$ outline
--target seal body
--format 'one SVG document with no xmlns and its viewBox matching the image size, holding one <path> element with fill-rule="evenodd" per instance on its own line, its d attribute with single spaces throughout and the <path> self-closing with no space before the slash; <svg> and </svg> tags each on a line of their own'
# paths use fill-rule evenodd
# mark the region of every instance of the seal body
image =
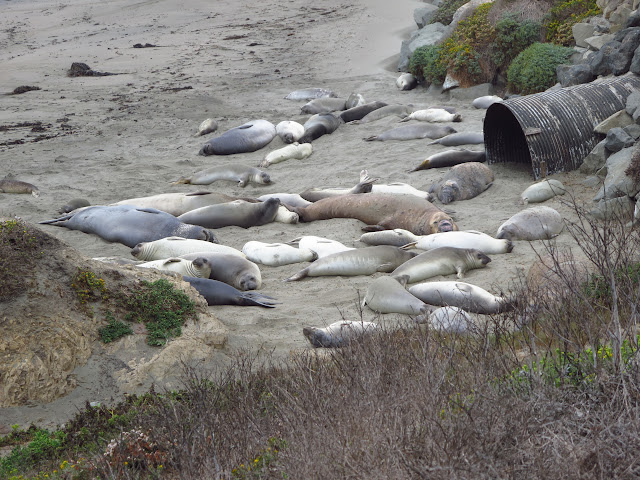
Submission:
<svg viewBox="0 0 640 480">
<path fill-rule="evenodd" d="M 292 207 L 303 207 L 313 203 L 303 198 L 298 194 L 284 193 L 273 193 L 271 194 L 266 194 L 259 197 L 257 199 L 263 201 L 269 198 L 278 198 L 282 204 L 288 205 Z"/>
<path fill-rule="evenodd" d="M 85 199 L 77 198 L 69 201 L 64 206 L 59 209 L 58 213 L 62 214 L 71 212 L 76 209 L 85 207 L 90 206 L 90 202 Z"/>
<path fill-rule="evenodd" d="M 168 237 L 175 236 L 203 241 L 203 243 L 217 242 L 214 233 L 200 226 L 183 223 L 174 216 L 156 209 L 149 208 L 145 209 L 127 205 L 117 206 L 92 206 L 76 210 L 68 215 L 50 221 L 40 222 L 42 224 L 51 224 L 98 235 L 108 242 L 118 242 L 130 247 L 133 247 L 142 242 L 149 242 Z M 168 254 L 165 258 L 173 256 Z"/>
<path fill-rule="evenodd" d="M 408 194 L 416 196 L 420 198 L 425 199 L 430 201 L 432 197 L 428 192 L 420 190 L 408 184 L 397 182 L 389 184 L 373 184 L 371 192 L 376 193 L 403 194 Z"/>
<path fill-rule="evenodd" d="M 407 291 L 405 287 L 407 279 L 387 276 L 382 276 L 373 280 L 368 286 L 362 306 L 368 305 L 373 311 L 381 313 L 394 313 L 410 315 L 418 315 L 426 313 L 430 310 L 430 307 Z"/>
<path fill-rule="evenodd" d="M 415 253 L 405 251 L 393 246 L 382 245 L 344 251 L 332 254 L 317 260 L 301 271 L 285 280 L 287 282 L 300 280 L 307 277 L 342 275 L 346 276 L 369 275 L 379 272 L 390 272 L 406 261 L 413 257 Z"/>
<path fill-rule="evenodd" d="M 183 255 L 179 258 L 190 260 L 194 260 L 198 258 L 202 258 L 206 259 L 210 266 L 210 272 L 207 278 L 224 282 L 238 289 L 243 291 L 259 289 L 262 284 L 261 273 L 259 267 L 254 263 L 237 255 L 233 255 L 221 253 L 203 252 L 197 252 Z"/>
<path fill-rule="evenodd" d="M 179 216 L 189 211 L 206 206 L 235 201 L 240 198 L 214 192 L 196 192 L 192 193 L 167 193 L 144 197 L 135 198 L 123 200 L 115 203 L 112 205 L 132 205 L 144 208 L 154 208 L 172 214 L 170 215 Z M 241 198 L 243 200 L 256 202 L 256 199 Z"/>
<path fill-rule="evenodd" d="M 327 113 L 335 111 L 340 111 L 346 109 L 346 100 L 336 98 L 324 97 L 312 100 L 306 104 L 301 108 L 301 113 L 312 114 Z"/>
<path fill-rule="evenodd" d="M 350 94 L 345 103 L 345 107 L 347 110 L 365 105 L 366 103 L 364 96 L 362 94 L 353 92 L 355 93 Z"/>
<path fill-rule="evenodd" d="M 284 143 L 290 144 L 297 141 L 301 138 L 304 133 L 304 126 L 297 122 L 293 121 L 280 121 L 276 126 L 276 133 L 281 139 Z"/>
<path fill-rule="evenodd" d="M 379 329 L 378 325 L 372 322 L 358 321 L 337 321 L 324 328 L 308 327 L 303 327 L 303 334 L 315 348 L 337 348 L 349 345 L 351 342 L 356 340 L 364 335 L 370 334 Z"/>
<path fill-rule="evenodd" d="M 510 302 L 505 298 L 496 296 L 477 286 L 463 282 L 449 281 L 430 281 L 416 284 L 408 289 L 409 292 L 426 303 L 431 305 L 442 306 L 453 306 L 461 308 L 468 312 L 484 314 L 494 314 L 503 312 L 508 310 L 511 306 Z"/>
<path fill-rule="evenodd" d="M 429 250 L 447 246 L 461 248 L 475 248 L 487 254 L 499 254 L 510 253 L 513 248 L 513 244 L 510 240 L 504 239 L 497 239 L 481 232 L 472 230 L 468 231 L 463 231 L 439 233 L 423 236 L 414 236 L 414 238 L 406 243 L 415 242 L 416 249 Z M 406 232 L 402 238 L 406 240 L 410 232 Z"/>
<path fill-rule="evenodd" d="M 337 94 L 330 90 L 322 88 L 305 88 L 307 89 L 302 89 L 291 92 L 283 98 L 290 100 L 299 101 L 307 101 L 319 98 L 327 97 L 336 98 Z"/>
<path fill-rule="evenodd" d="M 299 143 L 309 143 L 324 135 L 333 133 L 339 126 L 341 122 L 339 119 L 330 113 L 322 113 L 311 117 L 304 125 L 305 130 L 304 135 L 300 138 Z"/>
<path fill-rule="evenodd" d="M 420 164 L 416 167 L 409 171 L 412 172 L 425 169 L 434 168 L 450 167 L 464 163 L 473 162 L 479 163 L 486 161 L 486 155 L 485 151 L 472 151 L 464 149 L 453 149 L 437 153 L 428 157 Z"/>
<path fill-rule="evenodd" d="M 461 115 L 456 113 L 449 113 L 447 110 L 435 108 L 428 108 L 430 109 L 417 110 L 411 113 L 400 121 L 403 122 L 414 120 L 425 122 L 431 122 L 435 123 L 446 122 L 458 122 L 462 121 Z"/>
<path fill-rule="evenodd" d="M 248 259 L 254 262 L 270 266 L 279 266 L 295 263 L 314 261 L 317 257 L 317 254 L 310 250 L 297 248 L 283 243 L 267 243 L 256 241 L 249 241 L 243 246 L 242 251 Z"/>
<path fill-rule="evenodd" d="M 262 162 L 259 165 L 259 167 L 267 167 L 273 164 L 282 162 L 291 159 L 296 159 L 301 160 L 306 158 L 312 154 L 312 145 L 309 143 L 304 143 L 300 144 L 297 142 L 292 143 L 292 144 L 273 151 L 266 155 Z"/>
<path fill-rule="evenodd" d="M 496 235 L 498 239 L 519 240 L 525 240 L 530 241 L 544 239 L 550 239 L 560 234 L 564 227 L 564 223 L 560 214 L 555 210 L 549 207 L 543 206 L 531 207 L 514 215 L 500 226 Z"/>
<path fill-rule="evenodd" d="M 312 188 L 301 192 L 300 196 L 307 201 L 314 202 L 326 198 L 335 197 L 350 194 L 359 194 L 371 192 L 373 183 L 379 179 L 373 178 L 365 174 L 361 175 L 360 182 L 353 187 L 348 189 L 344 188 Z"/>
<path fill-rule="evenodd" d="M 544 180 L 533 184 L 524 190 L 521 195 L 521 199 L 524 204 L 533 203 L 538 203 L 543 202 L 557 195 L 563 195 L 567 192 L 564 186 L 560 181 L 553 179 L 546 179 Z"/>
<path fill-rule="evenodd" d="M 494 174 L 492 170 L 482 163 L 474 162 L 470 162 L 457 165 L 451 168 L 443 177 L 440 181 L 436 183 L 430 188 L 429 193 L 434 194 L 445 205 L 457 200 L 465 200 L 473 198 L 483 192 L 493 184 L 494 178 Z"/>
<path fill-rule="evenodd" d="M 395 116 L 404 117 L 415 111 L 415 106 L 411 105 L 388 105 L 372 111 L 359 120 L 355 120 L 352 122 L 357 124 L 364 123 L 369 123 L 390 116 L 394 115 Z"/>
<path fill-rule="evenodd" d="M 244 257 L 244 254 L 238 250 L 228 246 L 210 243 L 198 240 L 186 239 L 179 237 L 166 237 L 158 240 L 147 242 L 142 242 L 138 244 L 132 249 L 131 254 L 140 260 L 146 261 L 157 260 L 174 257 L 178 257 L 190 253 L 200 253 L 204 252 L 219 253 L 223 253 L 233 255 L 238 255 Z"/>
<path fill-rule="evenodd" d="M 201 136 L 206 134 L 215 132 L 218 128 L 218 122 L 214 119 L 208 118 L 202 122 L 199 126 L 198 131 L 194 136 Z"/>
<path fill-rule="evenodd" d="M 480 144 L 484 143 L 484 132 L 457 132 L 459 133 L 454 133 L 435 140 L 428 145 L 438 144 L 449 147 L 454 146 Z"/>
<path fill-rule="evenodd" d="M 410 243 L 414 242 L 423 236 L 415 235 L 410 231 L 402 229 L 394 229 L 392 230 L 385 230 L 370 232 L 362 234 L 359 240 L 364 243 L 371 245 L 391 245 L 401 247 Z M 437 235 L 441 235 L 437 233 L 426 236 Z"/>
<path fill-rule="evenodd" d="M 0 180 L 0 193 L 12 193 L 16 194 L 31 193 L 35 198 L 39 197 L 39 189 L 35 186 L 29 183 L 21 181 L 9 179 Z"/>
<path fill-rule="evenodd" d="M 487 109 L 493 104 L 497 102 L 502 102 L 503 100 L 501 97 L 493 95 L 486 95 L 488 96 L 483 96 L 475 98 L 472 102 L 472 106 L 478 109 Z"/>
<path fill-rule="evenodd" d="M 352 247 L 348 247 L 338 241 L 316 236 L 301 236 L 287 243 L 296 245 L 300 248 L 310 250 L 316 253 L 318 259 L 322 258 L 335 253 L 352 250 L 356 250 Z"/>
<path fill-rule="evenodd" d="M 373 141 L 406 140 L 430 138 L 431 139 L 436 139 L 452 133 L 456 133 L 456 131 L 453 127 L 446 125 L 434 125 L 427 123 L 419 123 L 421 124 L 407 125 L 392 129 L 375 136 L 365 138 L 364 141 Z"/>
<path fill-rule="evenodd" d="M 173 257 L 167 259 L 150 261 L 137 264 L 137 267 L 158 269 L 159 270 L 170 271 L 185 275 L 202 278 L 209 278 L 211 270 L 211 266 L 207 259 L 202 257 L 197 257 L 193 259 L 188 259 Z"/>
<path fill-rule="evenodd" d="M 203 155 L 227 155 L 239 153 L 253 152 L 262 148 L 272 141 L 276 134 L 276 128 L 272 123 L 266 120 L 259 119 L 252 121 L 231 129 L 205 143 L 198 154 Z"/>
<path fill-rule="evenodd" d="M 479 268 L 484 268 L 491 260 L 487 255 L 479 250 L 471 248 L 461 248 L 445 246 L 423 252 L 402 264 L 390 274 L 394 277 L 399 277 L 404 276 L 408 277 L 407 283 L 415 283 L 436 276 L 456 273 L 458 278 L 462 278 L 467 271 Z"/>
<path fill-rule="evenodd" d="M 242 292 L 231 286 L 223 282 L 206 278 L 200 278 L 187 276 L 183 276 L 184 280 L 190 283 L 206 300 L 209 306 L 214 305 L 260 306 L 270 308 L 274 308 L 277 302 L 271 297 L 254 292 Z"/>
<path fill-rule="evenodd" d="M 344 111 L 339 114 L 339 118 L 345 123 L 361 119 L 369 113 L 387 105 L 385 102 L 379 101 L 378 101 L 358 106 L 355 106 Z"/>
<path fill-rule="evenodd" d="M 474 326 L 472 319 L 466 311 L 460 308 L 453 306 L 447 306 L 436 309 L 428 315 L 428 321 L 433 329 L 455 334 L 463 334 L 468 333 L 470 329 Z"/>
<path fill-rule="evenodd" d="M 262 225 L 273 222 L 280 206 L 279 199 L 272 198 L 262 202 L 252 203 L 241 200 L 198 208 L 185 213 L 176 218 L 182 222 L 194 225 L 198 225 L 208 228 L 220 228 L 228 226 L 238 226 L 244 228 Z"/>
<path fill-rule="evenodd" d="M 236 164 L 229 164 L 227 165 L 215 166 L 195 173 L 190 177 L 183 177 L 172 183 L 177 184 L 188 184 L 207 185 L 219 180 L 233 181 L 238 183 L 238 186 L 245 187 L 249 182 L 257 184 L 266 185 L 272 183 L 268 173 L 253 167 Z"/>
<path fill-rule="evenodd" d="M 401 91 L 405 91 L 414 89 L 418 84 L 417 78 L 410 73 L 402 73 L 396 80 L 396 85 Z"/>
<path fill-rule="evenodd" d="M 370 231 L 399 228 L 408 230 L 417 235 L 425 235 L 444 231 L 459 230 L 450 216 L 428 201 L 412 195 L 392 194 L 378 194 L 371 193 L 364 195 L 343 195 L 320 200 L 306 207 L 293 209 L 300 215 L 300 221 L 306 222 L 331 218 L 357 218 L 369 226 L 364 228 Z"/>
</svg>

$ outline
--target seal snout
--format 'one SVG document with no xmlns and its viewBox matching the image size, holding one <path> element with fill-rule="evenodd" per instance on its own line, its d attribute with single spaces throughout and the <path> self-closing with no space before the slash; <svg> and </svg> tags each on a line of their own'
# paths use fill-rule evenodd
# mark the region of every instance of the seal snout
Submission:
<svg viewBox="0 0 640 480">
<path fill-rule="evenodd" d="M 491 263 L 491 258 L 489 257 L 485 254 L 481 252 L 480 251 L 477 255 L 478 260 L 480 261 L 482 265 L 487 265 L 490 261 Z"/>
<path fill-rule="evenodd" d="M 451 221 L 447 219 L 442 219 L 438 224 L 438 232 L 449 232 L 454 230 L 453 225 Z"/>
</svg>

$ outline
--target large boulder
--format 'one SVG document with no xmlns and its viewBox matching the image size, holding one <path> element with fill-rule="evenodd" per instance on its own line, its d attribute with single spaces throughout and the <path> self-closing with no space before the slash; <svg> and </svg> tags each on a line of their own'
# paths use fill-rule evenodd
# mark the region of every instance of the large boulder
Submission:
<svg viewBox="0 0 640 480">
<path fill-rule="evenodd" d="M 601 140 L 585 158 L 579 169 L 580 172 L 584 174 L 594 174 L 599 171 L 605 166 L 607 158 L 610 153 L 605 148 L 605 140 Z"/>
<path fill-rule="evenodd" d="M 598 52 L 588 60 L 594 75 L 608 75 L 614 72 L 623 72 L 628 65 L 626 56 L 620 51 L 622 44 L 619 42 L 614 40 L 603 45 Z"/>
<path fill-rule="evenodd" d="M 585 38 L 584 41 L 588 48 L 597 51 L 601 49 L 605 44 L 614 40 L 614 34 L 599 34 L 589 37 Z"/>
<path fill-rule="evenodd" d="M 625 110 L 629 115 L 633 115 L 640 106 L 640 91 L 635 90 L 627 97 Z"/>
<path fill-rule="evenodd" d="M 609 151 L 613 153 L 617 152 L 623 149 L 633 146 L 635 142 L 634 138 L 629 135 L 623 128 L 618 127 L 614 127 L 608 131 L 605 141 L 605 148 Z"/>
<path fill-rule="evenodd" d="M 595 203 L 605 199 L 610 199 L 624 196 L 635 197 L 640 191 L 640 185 L 625 173 L 628 167 L 630 166 L 635 148 L 625 148 L 613 154 L 607 159 L 606 166 L 606 175 L 604 184 L 594 198 Z"/>
<path fill-rule="evenodd" d="M 419 30 L 427 25 L 428 25 L 431 19 L 439 8 L 435 6 L 430 4 L 426 4 L 422 6 L 415 9 L 413 14 L 414 20 Z"/>
<path fill-rule="evenodd" d="M 577 23 L 572 26 L 572 31 L 576 46 L 585 48 L 589 46 L 585 41 L 585 39 L 593 36 L 596 31 L 596 26 L 592 24 L 586 23 Z"/>
<path fill-rule="evenodd" d="M 398 65 L 398 71 L 408 71 L 410 57 L 417 48 L 424 46 L 437 44 L 445 37 L 446 27 L 439 22 L 427 25 L 421 29 L 412 33 L 410 39 L 403 41 L 401 46 L 400 57 Z"/>
<path fill-rule="evenodd" d="M 576 65 L 559 65 L 556 69 L 557 78 L 562 87 L 566 87 L 591 82 L 596 78 L 589 64 L 578 64 Z"/>
<path fill-rule="evenodd" d="M 623 128 L 633 123 L 633 118 L 624 110 L 615 113 L 600 123 L 594 128 L 594 132 L 600 134 L 607 135 L 611 129 L 618 127 Z"/>
</svg>

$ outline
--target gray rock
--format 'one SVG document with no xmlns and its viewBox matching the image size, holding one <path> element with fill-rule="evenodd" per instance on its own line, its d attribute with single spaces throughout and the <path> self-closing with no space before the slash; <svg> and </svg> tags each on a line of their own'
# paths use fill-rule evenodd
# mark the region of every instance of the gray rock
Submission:
<svg viewBox="0 0 640 480">
<path fill-rule="evenodd" d="M 588 23 L 594 25 L 596 29 L 596 32 L 601 33 L 608 33 L 610 30 L 611 24 L 608 20 L 601 16 L 597 16 L 595 17 L 591 17 L 588 21 Z"/>
<path fill-rule="evenodd" d="M 625 132 L 628 134 L 637 141 L 640 137 L 640 126 L 636 123 L 634 123 L 625 127 L 624 128 Z"/>
<path fill-rule="evenodd" d="M 594 198 L 595 203 L 603 199 L 610 199 L 623 196 L 635 197 L 638 193 L 640 189 L 631 178 L 624 173 L 631 163 L 632 154 L 635 148 L 625 148 L 613 154 L 607 159 L 606 164 L 607 173 L 602 187 Z"/>
<path fill-rule="evenodd" d="M 627 65 L 627 57 L 620 52 L 621 47 L 621 43 L 616 41 L 611 41 L 602 46 L 602 48 L 588 60 L 594 74 L 595 75 L 608 75 L 615 71 L 622 71 Z"/>
<path fill-rule="evenodd" d="M 617 112 L 604 120 L 594 128 L 594 132 L 606 135 L 611 129 L 616 127 L 623 128 L 633 123 L 633 118 L 624 110 L 620 110 L 622 111 Z"/>
<path fill-rule="evenodd" d="M 459 87 L 459 82 L 452 77 L 447 73 L 446 77 L 442 85 L 443 91 L 446 91 Z"/>
<path fill-rule="evenodd" d="M 418 48 L 422 46 L 438 44 L 437 43 L 444 38 L 446 27 L 442 24 L 437 22 L 437 23 L 427 25 L 421 29 L 416 31 L 411 34 L 411 38 L 402 42 L 400 57 L 398 65 L 398 71 L 408 71 L 409 61 L 412 53 Z"/>
<path fill-rule="evenodd" d="M 584 186 L 591 187 L 596 187 L 602 184 L 602 178 L 599 177 L 595 175 L 591 175 L 587 177 L 581 182 Z"/>
<path fill-rule="evenodd" d="M 494 94 L 494 89 L 492 83 L 485 83 L 466 88 L 457 88 L 451 91 L 451 98 L 459 100 L 472 100 L 479 97 L 483 96 L 492 95 Z"/>
<path fill-rule="evenodd" d="M 452 32 L 458 26 L 459 22 L 471 16 L 475 11 L 477 7 L 485 3 L 490 3 L 495 0 L 470 0 L 470 1 L 459 7 L 456 11 L 453 16 L 452 21 L 448 26 L 448 33 Z"/>
<path fill-rule="evenodd" d="M 632 14 L 629 17 L 627 21 L 624 26 L 625 28 L 634 27 L 640 27 L 640 11 L 637 11 Z"/>
<path fill-rule="evenodd" d="M 640 74 L 640 46 L 634 53 L 631 63 L 629 67 L 629 71 L 635 74 Z"/>
<path fill-rule="evenodd" d="M 585 158 L 579 169 L 580 172 L 584 174 L 593 174 L 601 170 L 605 166 L 608 155 L 609 157 L 609 152 L 605 148 L 605 140 L 601 140 Z"/>
<path fill-rule="evenodd" d="M 624 148 L 632 147 L 636 141 L 620 127 L 614 127 L 609 130 L 606 137 L 605 142 L 605 148 L 609 151 L 613 153 L 618 152 Z"/>
<path fill-rule="evenodd" d="M 620 220 L 626 222 L 631 220 L 634 214 L 635 204 L 631 198 L 627 196 L 622 196 L 607 200 L 600 200 L 594 208 L 588 213 L 595 218 L 601 220 Z"/>
<path fill-rule="evenodd" d="M 624 24 L 631 14 L 633 10 L 626 5 L 622 5 L 616 9 L 609 17 L 610 23 L 618 25 Z"/>
<path fill-rule="evenodd" d="M 640 105 L 640 91 L 635 90 L 627 97 L 625 110 L 629 115 L 633 115 Z"/>
<path fill-rule="evenodd" d="M 613 41 L 615 35 L 611 34 L 600 34 L 584 39 L 584 41 L 587 45 L 587 46 L 593 50 L 601 50 L 603 46 L 609 42 Z"/>
<path fill-rule="evenodd" d="M 413 14 L 414 20 L 419 29 L 420 29 L 427 25 L 439 7 L 429 4 L 424 5 L 415 9 Z"/>
<path fill-rule="evenodd" d="M 573 25 L 572 30 L 573 36 L 576 43 L 576 46 L 585 48 L 589 46 L 585 41 L 585 39 L 593 36 L 596 30 L 596 26 L 588 23 L 577 23 Z"/>
<path fill-rule="evenodd" d="M 556 69 L 557 78 L 562 87 L 572 86 L 590 82 L 594 80 L 595 76 L 593 73 L 589 64 L 579 64 L 577 65 L 559 65 Z"/>
</svg>

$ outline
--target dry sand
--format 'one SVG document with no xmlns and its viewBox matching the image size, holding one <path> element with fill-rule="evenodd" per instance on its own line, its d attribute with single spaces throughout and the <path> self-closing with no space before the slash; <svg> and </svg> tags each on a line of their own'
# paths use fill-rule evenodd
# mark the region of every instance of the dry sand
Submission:
<svg viewBox="0 0 640 480">
<path fill-rule="evenodd" d="M 345 98 L 352 92 L 362 93 L 367 101 L 455 106 L 465 121 L 454 125 L 459 131 L 480 130 L 485 111 L 471 108 L 471 101 L 450 100 L 448 96 L 431 97 L 423 87 L 404 93 L 395 88 L 397 56 L 401 41 L 413 28 L 412 11 L 420 2 L 357 0 L 346 4 L 332 0 L 202 1 L 116 1 L 80 0 L 0 1 L 0 92 L 9 92 L 21 85 L 38 85 L 42 90 L 0 97 L 0 125 L 40 121 L 46 129 L 39 133 L 23 127 L 0 131 L 0 177 L 8 174 L 40 187 L 41 196 L 0 194 L 0 215 L 15 215 L 33 223 L 56 217 L 58 209 L 71 198 L 84 197 L 97 206 L 129 198 L 168 192 L 218 191 L 233 195 L 254 196 L 275 192 L 298 193 L 312 186 L 351 187 L 365 168 L 383 183 L 404 182 L 425 190 L 447 169 L 406 172 L 427 156 L 445 148 L 422 140 L 399 142 L 365 142 L 361 139 L 394 127 L 399 119 L 389 118 L 365 125 L 346 125 L 313 143 L 314 153 L 303 161 L 292 160 L 268 167 L 275 184 L 242 188 L 225 181 L 206 186 L 171 185 L 170 181 L 212 165 L 238 163 L 256 166 L 266 153 L 284 145 L 278 138 L 261 151 L 241 155 L 200 157 L 196 154 L 207 137 L 192 137 L 201 121 L 209 116 L 218 120 L 221 132 L 253 119 L 306 121 L 299 104 L 282 98 L 291 91 L 307 87 L 327 87 Z M 264 349 L 284 357 L 292 350 L 310 347 L 301 332 L 305 325 L 324 326 L 341 318 L 358 319 L 358 296 L 363 296 L 371 277 L 320 277 L 286 284 L 282 281 L 306 265 L 296 264 L 274 268 L 262 267 L 263 292 L 283 302 L 276 309 L 224 306 L 211 308 L 229 330 L 228 346 L 210 362 L 219 364 L 236 348 Z M 495 236 L 498 226 L 521 209 L 519 194 L 534 180 L 527 165 L 492 165 L 496 178 L 494 185 L 476 199 L 450 204 L 460 229 L 476 229 Z M 278 223 L 247 229 L 231 227 L 218 230 L 221 243 L 240 249 L 248 241 L 285 242 L 302 235 L 322 235 L 360 248 L 361 221 L 336 219 L 292 226 Z M 77 372 L 83 389 L 52 404 L 0 411 L 6 424 L 36 422 L 48 424 L 62 423 L 85 399 L 106 401 L 119 395 L 95 386 L 98 367 Z M 471 271 L 466 279 L 493 292 L 506 291 L 520 271 L 525 271 L 536 257 L 530 243 L 519 242 L 511 255 L 495 255 L 487 269 Z M 87 256 L 130 256 L 128 247 L 107 243 L 95 236 L 47 225 L 45 229 Z M 74 61 L 84 62 L 97 71 L 122 73 L 114 76 L 70 78 L 65 73 Z M 588 198 L 595 190 L 582 186 L 583 177 L 576 173 L 555 175 L 580 198 Z M 554 198 L 546 203 L 568 217 L 571 210 Z M 135 43 L 154 43 L 157 48 L 133 49 Z M 559 245 L 572 243 L 566 231 L 558 239 Z M 380 321 L 397 321 L 396 315 L 385 315 Z M 372 320 L 375 314 L 365 309 L 364 320 Z M 54 136 L 36 142 L 38 135 Z M 25 143 L 7 145 L 18 139 Z"/>
</svg>

